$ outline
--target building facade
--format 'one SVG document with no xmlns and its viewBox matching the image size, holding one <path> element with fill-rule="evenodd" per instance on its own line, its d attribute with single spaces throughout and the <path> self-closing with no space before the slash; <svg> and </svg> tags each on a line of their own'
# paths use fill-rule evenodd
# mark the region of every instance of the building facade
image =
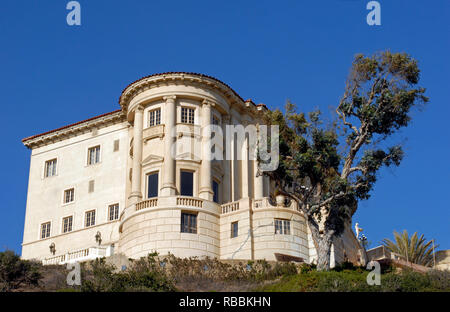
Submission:
<svg viewBox="0 0 450 312">
<path fill-rule="evenodd" d="M 273 190 L 269 179 L 257 173 L 257 162 L 251 155 L 248 136 L 239 144 L 236 136 L 226 131 L 228 126 L 260 126 L 263 112 L 267 109 L 263 104 L 256 105 L 250 100 L 245 101 L 227 85 L 215 78 L 199 74 L 175 72 L 148 76 L 134 82 L 124 89 L 118 101 L 122 109 L 57 129 L 23 139 L 24 145 L 31 149 L 30 169 L 22 257 L 39 259 L 47 263 L 61 263 L 120 253 L 130 258 L 138 258 L 154 251 L 163 254 L 171 253 L 178 257 L 207 256 L 222 259 L 258 259 L 275 260 L 278 254 L 301 258 L 308 263 L 314 261 L 315 251 L 304 217 L 295 204 L 282 201 L 277 204 L 271 199 Z M 341 261 L 346 257 L 356 257 L 360 247 L 350 229 L 340 241 L 335 243 L 332 260 Z M 210 144 L 212 135 L 210 125 L 224 131 L 214 139 L 213 151 Z M 223 159 L 211 159 L 211 153 L 223 155 Z"/>
</svg>

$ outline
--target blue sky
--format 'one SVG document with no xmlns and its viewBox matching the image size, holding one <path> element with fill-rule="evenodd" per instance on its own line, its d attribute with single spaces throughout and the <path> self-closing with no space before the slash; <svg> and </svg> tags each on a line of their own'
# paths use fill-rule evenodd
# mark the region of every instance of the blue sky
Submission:
<svg viewBox="0 0 450 312">
<path fill-rule="evenodd" d="M 66 0 L 44 1 L 2 0 L 0 4 L 0 75 L 2 152 L 0 158 L 2 164 L 0 236 L 0 250 L 7 248 L 20 252 L 23 233 L 30 153 L 21 143 L 22 138 L 117 109 L 120 92 L 131 82 L 148 74 L 170 71 L 192 71 L 214 76 L 228 84 L 244 98 L 251 98 L 257 103 L 263 102 L 271 108 L 282 107 L 287 98 L 296 103 L 302 111 L 309 111 L 318 108 L 325 112 L 336 105 L 343 92 L 345 79 L 355 53 L 370 54 L 379 50 L 405 51 L 418 60 L 422 73 L 421 85 L 427 88 L 430 103 L 423 111 L 413 113 L 413 123 L 395 139 L 405 142 L 406 157 L 400 167 L 382 171 L 371 198 L 361 203 L 353 221 L 359 222 L 369 240 L 376 246 L 384 237 L 391 237 L 393 230 L 424 233 L 428 239 L 435 238 L 441 249 L 450 249 L 450 218 L 448 197 L 450 172 L 450 149 L 448 136 L 450 51 L 449 34 L 450 2 L 446 0 L 421 1 L 401 0 L 381 1 L 381 26 L 368 26 L 366 22 L 366 0 L 292 1 L 121 1 L 81 0 L 81 26 L 67 26 L 66 21 Z"/>
</svg>

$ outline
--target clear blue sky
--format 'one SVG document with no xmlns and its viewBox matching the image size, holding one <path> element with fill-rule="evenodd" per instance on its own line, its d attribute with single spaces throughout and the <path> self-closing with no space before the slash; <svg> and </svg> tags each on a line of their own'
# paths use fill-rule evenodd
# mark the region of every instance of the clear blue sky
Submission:
<svg viewBox="0 0 450 312">
<path fill-rule="evenodd" d="M 121 1 L 81 0 L 81 26 L 67 26 L 66 21 L 66 0 L 44 1 L 2 0 L 0 4 L 0 75 L 2 151 L 0 155 L 2 170 L 1 188 L 0 249 L 8 248 L 20 252 L 23 233 L 30 153 L 21 143 L 22 138 L 117 109 L 120 93 L 127 84 L 145 75 L 168 71 L 192 71 L 214 76 L 228 84 L 243 97 L 267 104 L 271 108 L 282 107 L 288 98 L 299 105 L 301 110 L 309 111 L 318 107 L 327 112 L 330 106 L 335 106 L 343 92 L 345 79 L 354 54 L 359 53 L 370 54 L 379 50 L 404 51 L 418 59 L 422 74 L 421 84 L 426 88 L 431 101 L 424 111 L 415 113 L 413 123 L 397 137 L 398 141 L 406 139 L 406 157 L 399 168 L 383 171 L 371 198 L 361 204 L 354 218 L 364 229 L 369 240 L 376 246 L 383 237 L 391 237 L 394 229 L 423 232 L 428 239 L 435 238 L 443 249 L 450 249 L 449 179 L 450 175 L 449 117 L 450 113 L 449 96 L 450 48 L 449 39 L 450 1 L 381 0 L 381 26 L 367 26 L 366 21 L 366 0 L 293 1 Z"/>
</svg>

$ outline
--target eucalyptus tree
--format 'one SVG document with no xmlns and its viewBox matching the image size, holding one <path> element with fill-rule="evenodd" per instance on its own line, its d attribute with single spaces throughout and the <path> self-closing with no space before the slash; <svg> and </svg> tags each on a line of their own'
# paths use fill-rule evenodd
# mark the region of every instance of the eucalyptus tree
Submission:
<svg viewBox="0 0 450 312">
<path fill-rule="evenodd" d="M 387 139 L 410 123 L 412 109 L 428 101 L 424 88 L 418 86 L 420 71 L 416 60 L 405 53 L 393 53 L 387 51 L 368 56 L 360 54 L 355 56 L 345 86 L 343 95 L 335 106 L 336 118 L 332 123 L 325 123 L 320 111 L 314 111 L 308 114 L 298 112 L 295 105 L 288 101 L 284 113 L 279 110 L 267 112 L 267 123 L 279 126 L 279 141 L 280 161 L 279 166 L 275 171 L 265 172 L 275 183 L 278 191 L 296 202 L 306 218 L 318 255 L 317 265 L 319 270 L 328 270 L 330 266 L 330 252 L 333 238 L 340 236 L 357 208 L 358 201 L 369 198 L 379 171 L 384 166 L 398 166 L 404 155 L 401 145 L 389 145 Z"/>
</svg>

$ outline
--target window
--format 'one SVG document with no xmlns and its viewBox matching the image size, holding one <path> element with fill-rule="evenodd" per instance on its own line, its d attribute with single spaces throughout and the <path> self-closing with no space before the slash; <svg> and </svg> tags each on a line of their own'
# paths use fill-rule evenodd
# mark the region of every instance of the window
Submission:
<svg viewBox="0 0 450 312">
<path fill-rule="evenodd" d="M 219 203 L 219 186 L 218 181 L 217 183 L 214 179 L 212 183 L 213 195 L 213 200 L 215 203 Z"/>
<path fill-rule="evenodd" d="M 53 160 L 46 161 L 45 164 L 45 177 L 49 177 L 57 175 L 56 174 L 57 159 L 51 159 Z"/>
<path fill-rule="evenodd" d="M 119 217 L 119 204 L 114 204 L 109 206 L 109 214 L 108 212 L 109 217 L 109 221 L 113 221 L 118 219 Z"/>
<path fill-rule="evenodd" d="M 213 116 L 212 120 L 212 124 L 215 125 L 219 125 L 219 118 L 215 116 Z"/>
<path fill-rule="evenodd" d="M 50 237 L 50 234 L 51 224 L 52 223 L 49 222 L 41 224 L 41 239 L 44 239 Z"/>
<path fill-rule="evenodd" d="M 197 232 L 197 215 L 192 213 L 186 213 L 182 212 L 181 215 L 181 232 L 186 233 L 192 233 L 196 234 Z"/>
<path fill-rule="evenodd" d="M 85 227 L 87 227 L 95 225 L 95 210 L 91 210 L 91 211 L 86 212 L 85 217 Z"/>
<path fill-rule="evenodd" d="M 114 141 L 113 152 L 119 151 L 119 147 L 120 141 L 119 139 L 115 140 Z"/>
<path fill-rule="evenodd" d="M 237 221 L 232 223 L 231 224 L 231 238 L 234 238 L 238 236 L 238 223 Z"/>
<path fill-rule="evenodd" d="M 94 192 L 95 186 L 95 182 L 94 180 L 90 180 L 89 182 L 89 186 L 88 191 L 90 193 Z"/>
<path fill-rule="evenodd" d="M 100 146 L 96 146 L 88 149 L 88 165 L 92 165 L 100 162 Z"/>
<path fill-rule="evenodd" d="M 156 109 L 149 112 L 149 127 L 153 126 L 158 125 L 161 123 L 161 109 Z"/>
<path fill-rule="evenodd" d="M 290 221 L 288 220 L 279 219 L 275 219 L 275 234 L 279 234 L 290 235 Z"/>
<path fill-rule="evenodd" d="M 181 171 L 181 190 L 180 194 L 184 196 L 193 196 L 193 172 L 189 171 Z"/>
<path fill-rule="evenodd" d="M 153 174 L 149 174 L 147 180 L 148 178 L 148 185 L 147 198 L 157 197 L 158 195 L 158 173 L 151 173 Z"/>
<path fill-rule="evenodd" d="M 182 107 L 181 110 L 181 123 L 194 124 L 194 109 L 188 108 L 186 107 Z"/>
<path fill-rule="evenodd" d="M 70 188 L 72 189 L 65 190 L 64 193 L 64 203 L 69 203 L 74 201 L 74 188 Z"/>
<path fill-rule="evenodd" d="M 67 233 L 72 231 L 73 216 L 72 218 L 72 216 L 68 216 L 70 217 L 63 218 L 63 233 Z"/>
</svg>

